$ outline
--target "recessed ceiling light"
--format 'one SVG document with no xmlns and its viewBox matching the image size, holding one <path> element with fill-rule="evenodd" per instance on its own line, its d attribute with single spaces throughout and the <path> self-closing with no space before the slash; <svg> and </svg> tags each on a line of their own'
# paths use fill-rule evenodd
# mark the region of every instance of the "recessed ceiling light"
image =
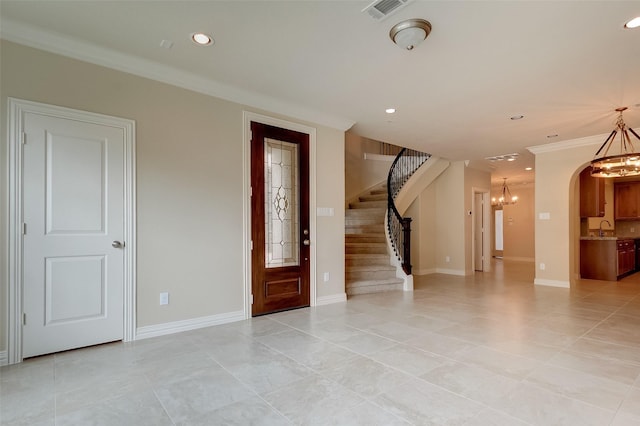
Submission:
<svg viewBox="0 0 640 426">
<path fill-rule="evenodd" d="M 212 45 L 213 43 L 213 39 L 210 35 L 203 33 L 193 33 L 191 37 L 194 42 L 199 45 L 204 46 Z"/>
<path fill-rule="evenodd" d="M 559 136 L 558 134 L 551 134 L 546 136 L 548 138 L 555 138 Z"/>
<path fill-rule="evenodd" d="M 532 167 L 526 167 L 525 169 L 526 171 L 530 171 L 533 170 Z"/>
<path fill-rule="evenodd" d="M 625 23 L 624 27 L 630 29 L 636 28 L 640 27 L 640 16 L 639 16 L 632 19 Z"/>
<path fill-rule="evenodd" d="M 523 116 L 525 115 L 515 115 L 509 118 L 512 120 L 519 120 L 525 117 Z"/>
<path fill-rule="evenodd" d="M 394 108 L 387 108 L 385 111 L 386 113 L 391 114 L 395 113 L 396 111 L 396 109 Z"/>
</svg>

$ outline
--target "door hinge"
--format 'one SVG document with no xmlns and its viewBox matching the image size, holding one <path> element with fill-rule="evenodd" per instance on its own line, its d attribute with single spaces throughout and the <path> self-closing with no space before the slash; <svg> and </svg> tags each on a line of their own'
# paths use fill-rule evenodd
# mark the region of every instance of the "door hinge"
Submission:
<svg viewBox="0 0 640 426">
<path fill-rule="evenodd" d="M 22 225 L 22 234 L 25 235 L 27 234 L 27 225 L 28 224 L 24 223 Z"/>
<path fill-rule="evenodd" d="M 250 197 L 254 196 L 253 195 L 253 189 L 254 188 L 250 187 Z"/>
<path fill-rule="evenodd" d="M 250 304 L 253 305 L 254 303 L 254 296 L 252 293 L 250 296 Z"/>
<path fill-rule="evenodd" d="M 27 143 L 26 136 L 26 132 L 22 132 L 21 141 L 22 145 L 26 145 Z"/>
<path fill-rule="evenodd" d="M 26 325 L 27 323 L 27 318 L 26 313 L 23 313 L 23 325 Z"/>
<path fill-rule="evenodd" d="M 253 242 L 251 239 L 250 244 L 250 250 L 253 250 Z"/>
</svg>

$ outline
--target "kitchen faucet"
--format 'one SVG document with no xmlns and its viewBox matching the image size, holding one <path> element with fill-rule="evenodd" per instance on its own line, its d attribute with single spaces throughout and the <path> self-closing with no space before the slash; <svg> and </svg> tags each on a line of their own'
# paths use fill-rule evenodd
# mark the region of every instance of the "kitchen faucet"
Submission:
<svg viewBox="0 0 640 426">
<path fill-rule="evenodd" d="M 602 223 L 605 222 L 607 223 L 609 227 L 611 227 L 611 223 L 607 220 L 603 220 L 600 222 L 599 229 L 599 237 L 603 237 L 604 236 L 604 232 L 602 228 Z"/>
</svg>

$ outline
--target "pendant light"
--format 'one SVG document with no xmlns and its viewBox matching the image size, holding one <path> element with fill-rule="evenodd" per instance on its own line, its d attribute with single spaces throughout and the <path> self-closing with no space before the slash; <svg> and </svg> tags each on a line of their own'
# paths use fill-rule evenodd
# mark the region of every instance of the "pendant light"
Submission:
<svg viewBox="0 0 640 426">
<path fill-rule="evenodd" d="M 632 176 L 640 175 L 640 153 L 634 146 L 628 133 L 632 133 L 640 141 L 640 136 L 632 129 L 625 125 L 622 114 L 628 107 L 620 107 L 615 110 L 619 113 L 616 123 L 616 127 L 602 145 L 595 155 L 591 163 L 592 170 L 591 175 L 595 177 L 613 178 L 617 177 Z M 616 136 L 620 136 L 616 144 Z"/>
</svg>

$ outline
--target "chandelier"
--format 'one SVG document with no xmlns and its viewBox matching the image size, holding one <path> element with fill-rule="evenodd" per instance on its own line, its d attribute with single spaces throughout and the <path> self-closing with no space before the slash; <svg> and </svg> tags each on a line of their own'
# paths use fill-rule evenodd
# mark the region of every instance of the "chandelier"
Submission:
<svg viewBox="0 0 640 426">
<path fill-rule="evenodd" d="M 518 200 L 518 196 L 512 196 L 510 191 L 506 183 L 507 178 L 505 177 L 503 180 L 503 184 L 502 188 L 501 195 L 497 200 L 494 196 L 492 199 L 492 205 L 502 206 L 507 205 L 516 204 Z"/>
<path fill-rule="evenodd" d="M 618 177 L 640 175 L 640 152 L 637 152 L 632 143 L 629 135 L 629 131 L 640 141 L 640 136 L 632 129 L 625 125 L 622 114 L 628 107 L 622 107 L 615 109 L 619 114 L 616 123 L 616 127 L 602 145 L 595 155 L 591 163 L 592 170 L 591 175 L 595 177 L 613 178 Z M 619 142 L 616 144 L 616 137 L 619 133 Z"/>
</svg>

